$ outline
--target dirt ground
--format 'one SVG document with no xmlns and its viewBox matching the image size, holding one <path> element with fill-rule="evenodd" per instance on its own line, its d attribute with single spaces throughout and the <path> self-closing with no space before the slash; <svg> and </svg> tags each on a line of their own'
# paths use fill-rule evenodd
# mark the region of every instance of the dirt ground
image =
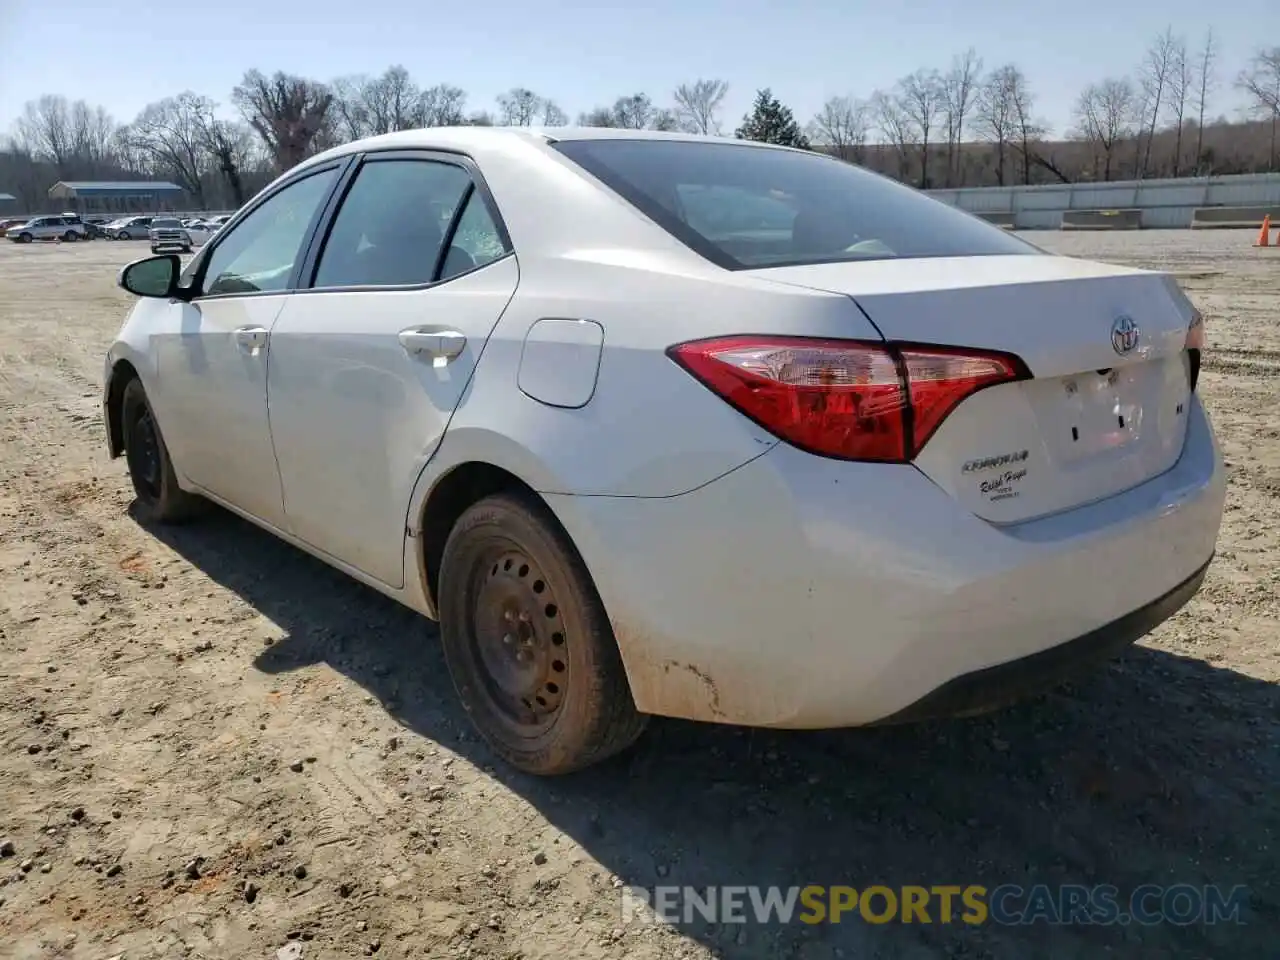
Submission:
<svg viewBox="0 0 1280 960">
<path fill-rule="evenodd" d="M 1208 318 L 1209 349 L 1202 385 L 1231 466 L 1230 495 L 1219 552 L 1200 596 L 1124 658 L 1054 695 L 982 718 L 884 730 L 783 734 L 657 722 L 634 752 L 587 773 L 549 783 L 501 769 L 460 715 L 430 624 L 244 523 L 220 513 L 189 529 L 152 532 L 134 522 L 124 462 L 107 460 L 100 417 L 101 356 L 131 303 L 114 285 L 116 270 L 145 244 L 0 245 L 0 845 L 0 930 L 0 957 L 165 958 L 381 957 L 729 958 L 1274 956 L 1279 928 L 1280 674 L 1280 252 L 1253 250 L 1251 232 L 1027 235 L 1052 250 L 1175 270 Z M 623 924 L 621 886 L 1024 883 L 1248 885 L 1247 925 L 1065 926 L 870 925 L 855 918 L 837 925 Z"/>
</svg>

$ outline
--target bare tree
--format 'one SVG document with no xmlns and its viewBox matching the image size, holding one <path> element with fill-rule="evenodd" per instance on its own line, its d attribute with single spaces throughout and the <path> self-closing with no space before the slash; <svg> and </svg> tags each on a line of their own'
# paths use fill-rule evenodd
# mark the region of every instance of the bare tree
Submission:
<svg viewBox="0 0 1280 960">
<path fill-rule="evenodd" d="M 1161 113 L 1165 106 L 1178 43 L 1172 32 L 1172 28 L 1168 27 L 1165 32 L 1157 37 L 1147 51 L 1140 69 L 1139 77 L 1145 105 L 1145 147 L 1137 171 L 1137 178 L 1142 179 L 1147 175 L 1150 165 L 1151 150 Z M 1139 136 L 1143 137 L 1143 129 L 1139 127 Z"/>
<path fill-rule="evenodd" d="M 425 89 L 421 92 L 416 111 L 418 123 L 425 127 L 453 126 L 465 124 L 464 108 L 466 101 L 466 93 L 461 88 L 443 83 Z"/>
<path fill-rule="evenodd" d="M 369 112 L 366 106 L 364 93 L 368 85 L 373 82 L 368 76 L 351 76 L 338 78 L 331 83 L 333 99 L 327 118 L 333 128 L 333 134 L 336 139 L 345 142 L 356 140 L 368 135 L 370 131 L 370 121 Z"/>
<path fill-rule="evenodd" d="M 52 164 L 59 176 L 64 178 L 71 175 L 71 165 L 74 158 L 74 138 L 69 105 L 65 97 L 54 95 L 46 95 L 25 104 L 23 113 L 15 125 L 17 139 L 35 158 L 46 160 Z"/>
<path fill-rule="evenodd" d="M 300 77 L 278 72 L 269 79 L 258 70 L 250 70 L 232 93 L 232 101 L 269 150 L 278 169 L 287 171 L 307 156 L 316 137 L 324 127 L 333 99 L 332 93 L 325 85 Z"/>
<path fill-rule="evenodd" d="M 663 108 L 655 111 L 649 127 L 656 131 L 674 132 L 680 131 L 682 125 L 676 110 L 668 108 Z"/>
<path fill-rule="evenodd" d="M 500 121 L 503 125 L 516 126 L 531 126 L 542 110 L 542 98 L 527 88 L 514 88 L 497 97 Z"/>
<path fill-rule="evenodd" d="M 1277 171 L 1277 132 L 1280 125 L 1280 46 L 1260 51 L 1253 57 L 1248 68 L 1240 72 L 1236 85 L 1248 95 L 1252 110 L 1270 123 L 1270 142 L 1268 170 Z"/>
<path fill-rule="evenodd" d="M 140 152 L 149 159 L 156 170 L 161 171 L 193 196 L 199 208 L 205 208 L 203 176 L 210 165 L 204 118 L 213 114 L 213 103 L 189 90 L 178 95 L 147 105 L 130 126 L 132 137 Z"/>
<path fill-rule="evenodd" d="M 963 167 L 961 155 L 965 123 L 974 108 L 979 88 L 982 60 L 973 47 L 955 57 L 951 67 L 942 80 L 943 108 L 946 132 L 946 185 L 952 185 L 958 180 L 963 185 Z"/>
<path fill-rule="evenodd" d="M 1138 98 L 1132 82 L 1127 78 L 1106 80 L 1089 86 L 1081 94 L 1074 109 L 1078 135 L 1094 148 L 1095 173 L 1101 172 L 1103 180 L 1111 180 L 1117 147 L 1134 133 L 1131 124 L 1136 115 L 1134 104 Z"/>
<path fill-rule="evenodd" d="M 921 165 L 920 188 L 927 189 L 930 185 L 929 168 L 931 133 L 935 130 L 944 106 L 944 93 L 941 79 L 937 72 L 921 69 L 899 81 L 898 96 L 901 110 L 907 120 L 911 134 L 918 145 Z"/>
<path fill-rule="evenodd" d="M 1034 117 L 1035 96 L 1025 75 L 1019 70 L 1015 70 L 1010 76 L 1011 83 L 1010 98 L 1013 109 L 1018 148 L 1022 158 L 1022 178 L 1024 185 L 1031 185 L 1031 167 L 1033 162 L 1045 162 L 1033 151 L 1032 146 L 1045 132 L 1046 125 Z M 1057 172 L 1051 167 L 1051 172 Z"/>
<path fill-rule="evenodd" d="M 879 131 L 886 141 L 893 146 L 897 157 L 898 179 L 906 182 L 910 168 L 910 149 L 911 143 L 910 122 L 898 97 L 886 92 L 877 90 L 873 94 L 869 102 L 869 110 Z"/>
<path fill-rule="evenodd" d="M 870 108 L 867 103 L 848 96 L 838 96 L 828 99 L 810 124 L 810 139 L 829 148 L 834 155 L 848 162 L 863 163 L 866 143 L 870 125 Z"/>
<path fill-rule="evenodd" d="M 77 100 L 71 106 L 71 125 L 73 154 L 87 176 L 97 176 L 113 162 L 112 145 L 118 126 L 102 106 L 92 107 L 83 100 Z"/>
<path fill-rule="evenodd" d="M 589 127 L 611 128 L 618 126 L 614 112 L 610 107 L 599 106 L 578 115 L 578 126 Z"/>
<path fill-rule="evenodd" d="M 620 97 L 616 100 L 612 109 L 616 121 L 613 125 L 620 128 L 635 129 L 644 129 L 648 127 L 654 116 L 655 110 L 651 100 L 647 94 L 642 92 Z"/>
<path fill-rule="evenodd" d="M 424 125 L 421 121 L 421 92 L 403 66 L 393 65 L 376 82 L 381 95 L 379 101 L 384 113 L 374 118 L 378 123 L 378 133 L 391 132 L 416 128 Z"/>
<path fill-rule="evenodd" d="M 1196 67 L 1198 75 L 1198 87 L 1195 98 L 1195 108 L 1197 116 L 1196 165 L 1197 173 L 1202 170 L 1203 144 L 1205 117 L 1210 96 L 1216 87 L 1216 71 L 1217 51 L 1216 38 L 1211 27 L 1206 33 L 1204 44 L 1200 52 Z"/>
<path fill-rule="evenodd" d="M 545 127 L 559 127 L 568 125 L 568 114 L 553 101 L 549 99 L 543 99 L 541 107 L 541 124 Z"/>
<path fill-rule="evenodd" d="M 1195 80 L 1194 64 L 1189 56 L 1185 39 L 1179 37 L 1173 50 L 1169 82 L 1168 110 L 1175 129 L 1175 140 L 1173 153 L 1172 176 L 1176 178 L 1181 175 L 1186 114 L 1193 92 Z"/>
<path fill-rule="evenodd" d="M 1023 86 L 1018 68 L 1012 64 L 1006 64 L 993 71 L 983 83 L 978 93 L 976 104 L 976 129 L 980 136 L 995 147 L 996 157 L 996 178 L 999 185 L 1006 185 L 1006 169 L 1009 149 L 1018 132 L 1017 113 L 1015 102 L 1017 91 Z"/>
<path fill-rule="evenodd" d="M 241 207 L 247 199 L 243 173 L 251 163 L 253 142 L 251 130 L 246 126 L 215 117 L 214 103 L 206 98 L 200 98 L 199 108 L 194 117 L 198 138 L 230 190 L 234 206 Z"/>
<path fill-rule="evenodd" d="M 689 132 L 703 134 L 720 134 L 718 115 L 729 88 L 727 82 L 717 79 L 704 79 L 700 78 L 691 83 L 682 84 L 674 90 L 675 112 L 681 127 Z"/>
</svg>

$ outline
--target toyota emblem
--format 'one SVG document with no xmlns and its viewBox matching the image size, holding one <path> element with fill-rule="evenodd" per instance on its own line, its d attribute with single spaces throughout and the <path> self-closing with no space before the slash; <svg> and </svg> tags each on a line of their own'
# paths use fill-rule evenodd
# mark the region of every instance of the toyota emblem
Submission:
<svg viewBox="0 0 1280 960">
<path fill-rule="evenodd" d="M 1138 347 L 1140 336 L 1139 328 L 1133 319 L 1125 314 L 1116 318 L 1112 325 L 1111 334 L 1111 343 L 1116 353 L 1123 356 L 1128 354 Z"/>
</svg>

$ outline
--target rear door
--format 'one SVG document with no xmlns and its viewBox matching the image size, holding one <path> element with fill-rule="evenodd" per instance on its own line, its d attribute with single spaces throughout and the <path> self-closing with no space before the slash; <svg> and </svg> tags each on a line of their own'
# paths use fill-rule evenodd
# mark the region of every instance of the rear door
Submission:
<svg viewBox="0 0 1280 960">
<path fill-rule="evenodd" d="M 270 425 L 282 480 L 288 528 L 300 539 L 390 586 L 402 586 L 406 511 L 415 481 L 439 443 L 493 329 L 517 287 L 518 271 L 506 232 L 475 167 L 459 157 L 397 151 L 366 156 L 346 188 L 327 236 L 316 244 L 304 269 L 312 279 L 310 288 L 291 297 L 272 327 L 268 388 Z"/>
<path fill-rule="evenodd" d="M 1024 360 L 1033 378 L 986 388 L 965 399 L 943 422 L 916 459 L 916 466 L 976 514 L 996 522 L 1019 522 L 1118 494 L 1173 467 L 1185 442 L 1191 392 L 1187 337 L 1194 309 L 1170 278 L 1153 272 L 1047 255 L 885 260 L 777 268 L 759 271 L 765 277 L 850 294 L 887 339 L 1011 353 Z"/>
</svg>

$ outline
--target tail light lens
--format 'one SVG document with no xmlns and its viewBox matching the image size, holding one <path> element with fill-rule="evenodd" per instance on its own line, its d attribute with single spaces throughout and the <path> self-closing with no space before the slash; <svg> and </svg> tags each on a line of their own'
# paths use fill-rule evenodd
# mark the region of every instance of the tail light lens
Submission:
<svg viewBox="0 0 1280 960">
<path fill-rule="evenodd" d="M 1023 363 L 1011 355 L 932 346 L 790 337 L 737 336 L 685 343 L 670 348 L 669 355 L 701 382 L 755 422 L 792 445 L 822 456 L 861 461 L 904 462 L 913 459 L 947 416 L 965 399 L 985 387 L 1030 377 Z"/>
<path fill-rule="evenodd" d="M 1189 325 L 1186 340 L 1186 348 L 1188 352 L 1190 373 L 1190 389 L 1194 392 L 1197 386 L 1201 363 L 1201 355 L 1204 345 L 1204 317 L 1198 310 L 1194 310 L 1192 319 Z"/>
</svg>

